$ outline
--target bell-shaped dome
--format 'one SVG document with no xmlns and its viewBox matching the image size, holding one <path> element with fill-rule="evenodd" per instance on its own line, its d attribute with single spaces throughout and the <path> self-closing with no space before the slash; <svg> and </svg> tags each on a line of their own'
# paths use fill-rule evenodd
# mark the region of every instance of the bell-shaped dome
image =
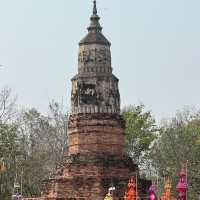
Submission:
<svg viewBox="0 0 200 200">
<path fill-rule="evenodd" d="M 92 32 L 88 31 L 90 32 L 79 42 L 79 45 L 90 44 L 99 44 L 106 45 L 110 46 L 111 44 L 101 32 Z"/>
<path fill-rule="evenodd" d="M 100 17 L 98 16 L 97 12 L 96 1 L 94 1 L 93 12 L 92 16 L 90 18 L 90 26 L 88 28 L 88 33 L 79 43 L 79 45 L 96 44 L 100 44 L 108 46 L 112 45 L 111 44 L 102 33 L 102 28 L 99 22 Z"/>
</svg>

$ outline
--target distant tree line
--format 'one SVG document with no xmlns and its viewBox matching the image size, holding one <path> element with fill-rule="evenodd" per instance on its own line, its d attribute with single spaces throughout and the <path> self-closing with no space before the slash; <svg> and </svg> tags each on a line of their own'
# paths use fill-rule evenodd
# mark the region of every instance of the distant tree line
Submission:
<svg viewBox="0 0 200 200">
<path fill-rule="evenodd" d="M 55 171 L 56 167 L 63 159 L 67 150 L 67 111 L 63 109 L 63 105 L 54 101 L 49 102 L 49 110 L 48 114 L 42 114 L 35 108 L 19 110 L 17 106 L 16 99 L 12 95 L 10 89 L 5 88 L 0 91 L 0 163 L 4 163 L 6 170 L 0 174 L 0 199 L 9 200 L 13 190 L 14 183 L 20 183 L 22 177 L 24 196 L 31 197 L 39 196 L 41 192 L 41 186 L 43 179 L 47 178 Z M 144 105 L 132 105 L 122 109 L 122 115 L 126 124 L 126 152 L 140 168 L 140 175 L 158 182 L 158 190 L 160 194 L 163 192 L 163 183 L 164 177 L 169 176 L 171 177 L 174 190 L 174 196 L 176 196 L 175 188 L 178 180 L 178 173 L 182 165 L 187 163 L 188 169 L 188 182 L 189 186 L 188 197 L 189 200 L 197 199 L 197 195 L 200 190 L 200 112 L 192 109 L 187 109 L 177 112 L 176 116 L 163 122 L 158 127 L 151 111 L 146 111 Z"/>
<path fill-rule="evenodd" d="M 0 93 L 0 163 L 5 165 L 6 171 L 0 174 L 0 199 L 6 200 L 10 200 L 14 184 L 21 184 L 21 178 L 23 183 L 23 195 L 32 197 L 40 195 L 41 189 L 41 184 L 44 178 L 48 178 L 50 173 L 54 171 L 58 163 L 62 161 L 67 147 L 67 138 L 66 134 L 67 126 L 67 114 L 64 110 L 62 104 L 52 101 L 49 105 L 49 111 L 47 115 L 43 115 L 34 108 L 21 110 L 17 110 L 16 99 L 12 97 L 10 89 L 4 88 Z"/>
</svg>

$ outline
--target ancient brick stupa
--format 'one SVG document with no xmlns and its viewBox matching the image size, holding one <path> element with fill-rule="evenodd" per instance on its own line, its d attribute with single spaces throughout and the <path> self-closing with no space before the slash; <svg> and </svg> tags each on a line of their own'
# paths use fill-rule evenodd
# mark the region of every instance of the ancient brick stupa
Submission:
<svg viewBox="0 0 200 200">
<path fill-rule="evenodd" d="M 119 199 L 123 198 L 127 186 L 128 180 L 138 172 L 138 168 L 124 152 L 124 122 L 120 114 L 120 96 L 118 88 L 118 79 L 112 74 L 111 55 L 110 49 L 111 43 L 106 39 L 102 33 L 102 28 L 99 22 L 99 17 L 97 13 L 96 1 L 94 1 L 93 13 L 91 17 L 87 35 L 79 42 L 78 71 L 77 75 L 72 78 L 71 107 L 71 113 L 68 122 L 68 151 L 65 159 L 54 177 L 46 182 L 43 197 L 38 199 L 53 200 L 103 200 L 110 186 L 115 186 L 114 199 Z M 139 197 L 146 195 L 151 182 L 139 179 L 138 180 Z"/>
</svg>

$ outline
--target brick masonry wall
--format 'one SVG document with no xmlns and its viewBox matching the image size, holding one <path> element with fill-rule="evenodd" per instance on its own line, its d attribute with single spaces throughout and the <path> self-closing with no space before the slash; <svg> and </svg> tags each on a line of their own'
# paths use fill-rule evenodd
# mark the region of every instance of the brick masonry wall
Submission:
<svg viewBox="0 0 200 200">
<path fill-rule="evenodd" d="M 42 198 L 30 199 L 25 200 L 102 200 L 112 185 L 116 187 L 114 194 L 114 199 L 117 200 L 122 199 L 127 188 L 127 184 L 130 177 L 135 175 L 136 171 L 138 174 L 138 168 L 129 157 L 125 156 L 123 152 L 124 148 L 124 122 L 119 114 L 97 114 L 88 114 L 70 115 L 68 125 L 69 148 L 63 163 L 61 163 L 56 172 L 50 179 L 44 182 L 43 193 Z M 143 180 L 139 180 L 139 185 L 140 195 L 146 194 L 151 182 Z"/>
<path fill-rule="evenodd" d="M 82 114 L 80 115 L 74 115 L 70 116 L 69 120 L 68 129 L 69 149 L 68 150 L 69 154 L 87 153 L 91 152 L 96 153 L 100 152 L 103 153 L 108 153 L 113 154 L 122 155 L 124 150 L 124 122 L 118 114 Z"/>
<path fill-rule="evenodd" d="M 93 154 L 90 153 L 86 154 L 80 154 L 68 156 L 65 159 L 65 161 L 62 166 L 60 166 L 58 170 L 54 180 L 52 179 L 51 183 L 51 187 L 44 189 L 44 195 L 49 198 L 50 197 L 73 199 L 92 200 L 102 200 L 105 196 L 107 192 L 109 187 L 113 185 L 116 187 L 116 191 L 114 193 L 115 199 L 120 199 L 123 197 L 124 193 L 127 188 L 127 184 L 130 177 L 135 175 L 138 170 L 137 165 L 134 165 L 130 158 L 124 156 L 120 156 L 104 154 Z M 144 191 L 141 190 L 142 193 L 146 193 L 150 183 L 151 182 L 139 180 L 142 186 Z M 145 183 L 147 185 L 144 187 Z"/>
</svg>

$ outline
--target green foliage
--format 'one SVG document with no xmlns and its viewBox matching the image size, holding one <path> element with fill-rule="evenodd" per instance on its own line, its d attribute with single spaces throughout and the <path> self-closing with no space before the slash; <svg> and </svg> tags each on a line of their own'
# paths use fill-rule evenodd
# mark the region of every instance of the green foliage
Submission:
<svg viewBox="0 0 200 200">
<path fill-rule="evenodd" d="M 62 106 L 54 101 L 50 103 L 48 115 L 44 116 L 35 109 L 32 109 L 18 112 L 18 118 L 16 118 L 15 106 L 14 108 L 15 102 L 11 100 L 10 91 L 11 90 L 5 89 L 0 93 L 0 162 L 4 162 L 7 171 L 0 173 L 0 199 L 6 200 L 10 200 L 13 190 L 14 182 L 22 183 L 23 187 L 23 196 L 30 197 L 40 196 L 42 181 L 50 176 L 50 172 L 54 172 L 57 164 L 61 162 L 66 152 L 67 141 L 66 132 L 67 117 L 64 113 Z"/>
<path fill-rule="evenodd" d="M 193 113 L 186 111 L 188 112 L 183 112 L 178 114 L 177 116 L 167 123 L 166 123 L 161 127 L 159 139 L 157 141 L 154 145 L 151 153 L 152 163 L 154 167 L 158 172 L 161 177 L 168 176 L 172 177 L 174 192 L 176 194 L 175 190 L 178 179 L 178 173 L 183 165 L 187 163 L 188 167 L 188 180 L 189 188 L 188 195 L 189 199 L 198 199 L 194 196 L 199 192 L 200 184 L 200 145 L 198 141 L 200 137 L 200 118 L 198 113 Z"/>
<path fill-rule="evenodd" d="M 124 109 L 122 113 L 123 119 L 125 120 L 126 126 L 125 132 L 126 134 L 126 150 L 129 156 L 132 157 L 134 161 L 138 164 L 143 165 L 146 159 L 145 159 L 150 149 L 150 146 L 156 137 L 156 133 L 157 129 L 156 127 L 154 118 L 152 116 L 151 112 L 145 112 L 144 109 L 144 105 L 140 105 L 138 106 L 130 106 Z"/>
<path fill-rule="evenodd" d="M 12 190 L 13 182 L 14 184 L 14 179 L 16 168 L 16 156 L 19 154 L 18 149 L 19 149 L 17 137 L 17 129 L 15 125 L 0 124 L 0 161 L 3 162 L 6 168 L 6 171 L 1 173 L 0 174 L 0 199 L 2 199 L 6 200 L 10 198 L 11 197 L 7 194 L 11 194 Z"/>
</svg>

